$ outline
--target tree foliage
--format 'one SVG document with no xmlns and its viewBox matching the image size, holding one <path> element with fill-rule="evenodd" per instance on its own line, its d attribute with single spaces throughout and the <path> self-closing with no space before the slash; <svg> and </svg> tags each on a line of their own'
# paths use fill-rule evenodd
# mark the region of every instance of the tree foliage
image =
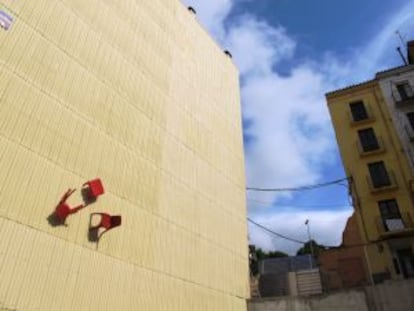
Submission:
<svg viewBox="0 0 414 311">
<path fill-rule="evenodd" d="M 259 271 L 258 266 L 259 268 L 259 261 L 265 259 L 269 258 L 288 257 L 288 254 L 285 253 L 280 251 L 272 251 L 266 252 L 261 249 L 262 248 L 257 248 L 254 253 L 252 257 L 254 257 L 253 261 L 251 258 L 250 262 L 250 270 L 253 275 L 257 275 Z"/>
<path fill-rule="evenodd" d="M 316 241 L 312 240 L 310 242 L 306 242 L 303 247 L 302 247 L 297 251 L 297 255 L 302 255 L 311 254 L 312 252 L 311 246 L 312 244 L 313 252 L 314 256 L 317 257 L 321 251 L 326 249 L 326 247 L 317 243 Z"/>
</svg>

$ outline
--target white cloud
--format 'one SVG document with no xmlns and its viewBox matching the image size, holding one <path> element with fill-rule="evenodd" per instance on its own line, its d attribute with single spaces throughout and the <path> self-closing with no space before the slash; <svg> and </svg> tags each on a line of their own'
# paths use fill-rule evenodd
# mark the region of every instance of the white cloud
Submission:
<svg viewBox="0 0 414 311">
<path fill-rule="evenodd" d="M 363 49 L 355 50 L 355 56 L 345 61 L 339 60 L 332 54 L 326 53 L 322 63 L 317 63 L 311 60 L 295 65 L 288 75 L 279 75 L 277 68 L 294 56 L 297 43 L 282 26 L 274 27 L 254 15 L 248 14 L 227 20 L 230 13 L 236 2 L 242 0 L 185 0 L 186 4 L 194 6 L 201 22 L 223 47 L 230 50 L 241 74 L 242 90 L 243 117 L 250 122 L 245 134 L 254 139 L 246 146 L 246 172 L 248 185 L 258 187 L 286 187 L 306 185 L 323 180 L 322 169 L 328 164 L 332 164 L 336 144 L 324 96 L 325 92 L 341 87 L 356 81 L 371 78 L 384 56 L 396 29 L 414 24 L 414 1 L 410 3 L 388 21 L 387 26 Z M 342 230 L 350 211 L 331 211 L 327 212 L 309 211 L 284 212 L 261 218 L 256 205 L 249 204 L 249 215 L 281 233 L 295 235 L 295 228 L 299 228 L 306 218 L 311 218 L 315 238 L 321 243 L 330 244 L 339 244 Z M 250 226 L 250 235 L 251 241 L 267 249 L 279 249 L 294 253 L 298 246 L 288 242 L 273 239 L 259 229 Z M 255 193 L 254 199 L 271 202 L 293 194 Z"/>
<path fill-rule="evenodd" d="M 232 8 L 233 2 L 226 0 L 216 0 L 214 1 L 187 1 L 187 4 L 196 6 L 200 20 L 218 40 L 225 43 L 232 53 L 240 71 L 243 82 L 242 89 L 243 117 L 252 121 L 247 134 L 255 138 L 253 144 L 246 146 L 246 171 L 248 184 L 261 187 L 280 187 L 310 184 L 320 179 L 319 167 L 331 159 L 326 154 L 336 146 L 332 136 L 328 112 L 324 98 L 324 92 L 327 88 L 326 79 L 322 73 L 305 64 L 297 66 L 289 76 L 280 76 L 274 69 L 277 65 L 293 56 L 296 44 L 283 27 L 275 28 L 249 14 L 238 17 L 226 30 L 224 26 L 225 18 Z M 268 236 L 252 228 L 250 229 L 252 241 L 264 246 L 270 241 Z M 257 193 L 254 198 L 270 202 L 277 198 L 274 193 Z M 287 214 L 280 214 L 271 218 L 275 227 Z M 295 217 L 287 217 L 295 222 L 305 217 L 298 212 Z M 282 227 L 280 232 L 289 232 L 288 227 Z M 283 245 L 278 245 L 279 249 L 284 249 Z"/>
<path fill-rule="evenodd" d="M 292 57 L 296 44 L 286 33 L 285 29 L 272 27 L 252 16 L 246 16 L 240 18 L 228 32 L 227 41 L 233 52 L 235 61 L 240 69 L 243 80 L 242 90 L 243 110 L 244 118 L 252 121 L 247 131 L 247 135 L 254 138 L 254 143 L 246 145 L 246 170 L 248 184 L 258 187 L 281 187 L 311 184 L 320 179 L 319 167 L 333 159 L 328 156 L 335 146 L 324 96 L 324 90 L 328 88 L 326 79 L 321 73 L 304 64 L 295 67 L 289 76 L 281 76 L 273 69 L 281 62 Z M 276 199 L 276 194 L 262 193 L 254 196 L 263 200 Z M 282 196 L 291 195 L 287 193 Z"/>
<path fill-rule="evenodd" d="M 272 66 L 284 59 L 292 56 L 295 48 L 295 42 L 288 37 L 284 29 L 280 27 L 276 29 L 248 14 L 238 18 L 236 22 L 231 25 L 226 37 L 226 43 L 235 54 L 235 59 L 242 76 L 251 75 L 264 75 L 272 73 Z"/>
<path fill-rule="evenodd" d="M 342 239 L 342 231 L 345 226 L 347 220 L 351 215 L 352 211 L 340 210 L 342 211 L 312 211 L 305 214 L 294 212 L 284 212 L 275 214 L 271 216 L 263 216 L 255 217 L 254 221 L 278 233 L 280 233 L 301 241 L 308 241 L 307 228 L 305 224 L 306 219 L 309 219 L 311 238 L 315 240 L 320 244 L 328 246 L 336 246 L 340 244 Z M 268 251 L 276 249 L 281 250 L 290 254 L 294 254 L 303 245 L 293 242 L 289 242 L 284 239 L 276 237 L 258 228 L 253 224 L 249 223 L 249 237 L 251 242 Z"/>
</svg>

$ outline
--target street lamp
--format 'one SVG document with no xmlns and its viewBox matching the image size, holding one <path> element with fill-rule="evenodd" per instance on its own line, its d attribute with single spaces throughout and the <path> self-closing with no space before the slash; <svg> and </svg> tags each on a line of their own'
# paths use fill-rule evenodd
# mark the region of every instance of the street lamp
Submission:
<svg viewBox="0 0 414 311">
<path fill-rule="evenodd" d="M 310 269 L 314 268 L 313 267 L 313 262 L 314 254 L 313 245 L 311 237 L 309 221 L 308 218 L 305 222 L 306 227 L 307 225 L 308 239 L 310 247 L 311 254 L 310 261 Z"/>
</svg>

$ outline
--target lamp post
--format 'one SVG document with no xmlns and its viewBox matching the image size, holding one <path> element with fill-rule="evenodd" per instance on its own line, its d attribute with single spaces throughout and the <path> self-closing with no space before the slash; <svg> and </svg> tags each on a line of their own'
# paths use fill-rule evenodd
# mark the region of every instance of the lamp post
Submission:
<svg viewBox="0 0 414 311">
<path fill-rule="evenodd" d="M 308 218 L 305 222 L 305 224 L 307 227 L 308 239 L 310 247 L 311 254 L 310 261 L 310 269 L 314 268 L 313 267 L 313 262 L 314 254 L 313 245 L 311 237 L 309 221 Z"/>
</svg>

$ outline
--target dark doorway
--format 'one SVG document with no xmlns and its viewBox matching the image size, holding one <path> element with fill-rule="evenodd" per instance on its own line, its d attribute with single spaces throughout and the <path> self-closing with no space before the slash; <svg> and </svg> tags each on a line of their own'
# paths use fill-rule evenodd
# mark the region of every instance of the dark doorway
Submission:
<svg viewBox="0 0 414 311">
<path fill-rule="evenodd" d="M 414 276 L 414 255 L 412 250 L 410 249 L 401 249 L 403 250 L 398 250 L 397 253 L 402 272 L 404 276 L 404 278 L 413 278 Z"/>
</svg>

